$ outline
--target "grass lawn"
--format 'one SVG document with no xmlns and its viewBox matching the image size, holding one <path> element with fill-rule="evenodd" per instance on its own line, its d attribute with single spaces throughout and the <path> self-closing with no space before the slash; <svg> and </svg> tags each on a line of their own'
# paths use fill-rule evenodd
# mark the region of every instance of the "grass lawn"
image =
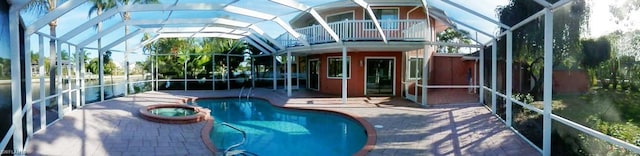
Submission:
<svg viewBox="0 0 640 156">
<path fill-rule="evenodd" d="M 636 125 L 640 125 L 640 92 L 613 91 L 600 90 L 580 95 L 553 95 L 553 113 L 579 123 L 590 127 L 595 126 L 588 123 L 587 122 L 588 117 L 593 116 L 599 117 L 601 120 L 612 123 L 624 123 L 628 121 Z M 537 107 L 542 105 L 540 102 L 536 102 Z"/>
</svg>

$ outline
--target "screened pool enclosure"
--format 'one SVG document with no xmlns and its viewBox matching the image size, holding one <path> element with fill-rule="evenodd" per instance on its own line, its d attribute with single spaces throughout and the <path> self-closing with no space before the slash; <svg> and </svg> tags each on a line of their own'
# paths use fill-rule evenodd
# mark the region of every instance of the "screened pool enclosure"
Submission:
<svg viewBox="0 0 640 156">
<path fill-rule="evenodd" d="M 345 104 L 348 97 L 348 80 L 354 75 L 348 66 L 366 66 L 367 61 L 348 61 L 360 49 L 400 48 L 399 60 L 371 56 L 369 62 L 397 62 L 402 85 L 393 93 L 429 108 L 429 92 L 439 89 L 472 88 L 478 104 L 483 104 L 508 127 L 544 155 L 593 154 L 640 154 L 640 137 L 634 132 L 640 128 L 640 52 L 637 48 L 640 44 L 640 18 L 631 16 L 640 12 L 640 2 L 629 0 L 602 4 L 594 0 L 512 0 L 499 3 L 491 0 L 482 2 L 457 0 L 328 0 L 213 0 L 91 1 L 86 0 L 48 1 L 8 0 L 0 2 L 0 95 L 2 148 L 17 154 L 24 152 L 31 136 L 64 118 L 64 114 L 90 104 L 142 92 L 172 90 L 236 90 L 252 88 L 269 88 L 290 96 L 297 90 L 316 90 L 319 81 L 312 75 L 329 69 L 328 61 L 313 57 L 330 53 L 335 70 L 329 78 L 340 82 L 340 96 Z M 433 69 L 447 67 L 431 64 L 432 55 L 445 55 L 447 48 L 459 50 L 475 65 L 469 72 L 474 82 L 462 85 L 430 83 L 439 76 Z M 421 9 L 427 18 L 420 20 L 408 19 L 390 19 L 373 10 L 392 6 Z M 332 7 L 358 7 L 364 20 L 332 20 L 320 14 Z M 441 39 L 432 26 L 435 21 L 461 33 L 469 42 Z M 311 18 L 310 26 L 295 23 L 295 19 Z"/>
</svg>

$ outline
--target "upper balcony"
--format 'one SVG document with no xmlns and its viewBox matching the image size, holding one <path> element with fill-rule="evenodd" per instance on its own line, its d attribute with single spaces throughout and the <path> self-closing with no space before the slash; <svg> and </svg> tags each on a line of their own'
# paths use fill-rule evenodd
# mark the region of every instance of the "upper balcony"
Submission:
<svg viewBox="0 0 640 156">
<path fill-rule="evenodd" d="M 379 22 L 382 30 L 388 41 L 406 41 L 410 42 L 425 41 L 430 38 L 429 31 L 426 20 L 381 20 Z M 333 29 L 342 41 L 382 41 L 383 39 L 381 35 L 375 26 L 373 20 L 345 20 L 343 21 L 328 23 L 329 27 Z M 319 25 L 317 25 L 293 29 L 301 35 L 301 38 L 306 40 L 311 45 L 327 43 L 335 43 L 335 41 L 323 27 Z M 287 47 L 303 46 L 295 37 L 288 33 L 285 33 L 276 38 L 276 40 Z"/>
</svg>

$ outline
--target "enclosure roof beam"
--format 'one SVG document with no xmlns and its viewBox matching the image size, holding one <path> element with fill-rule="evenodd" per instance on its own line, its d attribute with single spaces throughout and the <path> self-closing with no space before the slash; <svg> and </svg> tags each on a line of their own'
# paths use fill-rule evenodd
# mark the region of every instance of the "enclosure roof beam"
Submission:
<svg viewBox="0 0 640 156">
<path fill-rule="evenodd" d="M 216 37 L 221 38 L 238 39 L 243 38 L 246 36 L 238 35 L 223 33 L 195 33 L 197 34 L 191 33 L 163 33 L 158 35 L 161 38 L 179 38 L 198 37 Z"/>
<path fill-rule="evenodd" d="M 79 47 L 84 47 L 93 42 L 114 31 L 124 26 L 125 24 L 121 22 L 122 23 L 119 23 L 106 29 L 91 37 L 78 44 Z"/>
<path fill-rule="evenodd" d="M 263 52 L 270 53 L 272 53 L 262 47 L 252 40 L 248 38 L 243 38 L 240 40 L 244 40 L 245 41 L 254 47 L 262 51 Z"/>
<path fill-rule="evenodd" d="M 449 19 L 457 23 L 470 28 L 471 29 L 487 36 L 493 39 L 495 39 L 495 36 L 481 30 L 480 30 L 477 28 L 473 26 L 467 24 L 456 19 L 453 18 Z"/>
<path fill-rule="evenodd" d="M 131 51 L 127 51 L 127 52 L 131 52 L 136 51 L 141 48 L 142 48 L 147 45 L 159 39 L 160 39 L 160 35 L 156 34 L 156 35 L 149 39 L 143 41 L 139 43 L 133 47 L 132 47 L 128 49 L 132 49 Z"/>
<path fill-rule="evenodd" d="M 545 0 L 532 0 L 546 8 L 551 8 L 552 6 L 553 5 Z"/>
<path fill-rule="evenodd" d="M 115 41 L 106 46 L 101 48 L 99 51 L 99 52 L 103 52 L 112 48 L 118 45 L 132 37 L 137 35 L 143 32 L 142 29 L 139 29 L 135 31 L 130 33 Z"/>
<path fill-rule="evenodd" d="M 312 15 L 315 19 L 329 34 L 336 42 L 337 43 L 342 43 L 341 39 L 339 37 L 335 32 L 327 23 L 318 13 L 316 10 L 303 4 L 297 2 L 292 0 L 271 0 L 269 1 L 275 2 L 288 7 L 296 9 L 302 11 L 304 11 Z"/>
<path fill-rule="evenodd" d="M 63 15 L 87 1 L 88 0 L 68 0 L 68 1 L 62 4 L 53 10 L 42 17 L 40 17 L 33 23 L 29 25 L 26 29 L 25 33 L 28 34 L 32 34 L 36 31 L 48 24 L 52 21 L 57 19 L 61 16 Z"/>
<path fill-rule="evenodd" d="M 92 27 L 96 25 L 98 23 L 118 13 L 118 9 L 110 9 L 108 10 L 107 10 L 100 15 L 97 16 L 87 21 L 81 25 L 77 27 L 76 27 L 71 31 L 65 34 L 61 37 L 60 36 L 60 40 L 68 40 L 73 37 L 79 34 L 80 34 L 87 29 Z"/>
<path fill-rule="evenodd" d="M 254 25 L 249 26 L 249 27 L 252 31 L 252 33 L 254 33 L 263 37 L 280 49 L 282 50 L 286 49 L 285 47 L 273 38 L 266 34 L 263 30 L 258 27 Z"/>
<path fill-rule="evenodd" d="M 253 40 L 260 45 L 264 47 L 269 51 L 266 52 L 272 53 L 277 52 L 276 50 L 271 47 L 271 46 L 266 43 L 261 39 L 257 37 L 254 35 L 249 35 L 246 37 L 248 37 L 252 40 Z"/>
<path fill-rule="evenodd" d="M 279 17 L 272 15 L 252 10 L 233 6 L 229 5 L 230 6 L 227 6 L 222 10 L 232 13 L 245 16 L 257 18 L 265 20 L 270 20 L 276 23 L 293 36 L 300 42 L 304 45 L 306 46 L 310 46 L 308 42 L 287 23 L 285 22 Z"/>
<path fill-rule="evenodd" d="M 185 4 L 141 4 L 123 5 L 119 10 L 119 11 L 124 12 L 131 12 L 154 11 L 198 11 L 203 10 L 201 11 L 212 10 L 218 10 L 223 9 L 226 5 L 222 4 L 202 3 L 187 3 Z"/>
<path fill-rule="evenodd" d="M 486 21 L 496 24 L 501 27 L 505 29 L 510 29 L 510 26 L 507 25 L 495 20 L 477 12 L 472 10 L 457 3 L 453 2 L 449 0 L 442 0 L 442 1 L 455 7 L 463 10 L 466 12 L 470 13 L 485 20 Z"/>
</svg>

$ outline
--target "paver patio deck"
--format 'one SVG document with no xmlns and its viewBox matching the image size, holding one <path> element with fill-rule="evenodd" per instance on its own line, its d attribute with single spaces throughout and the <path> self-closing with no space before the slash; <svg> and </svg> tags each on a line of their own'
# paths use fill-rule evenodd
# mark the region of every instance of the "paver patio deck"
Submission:
<svg viewBox="0 0 640 156">
<path fill-rule="evenodd" d="M 301 107 L 317 109 L 325 109 L 343 112 L 361 117 L 373 125 L 380 125 L 384 127 L 376 129 L 377 137 L 375 147 L 368 155 L 534 155 L 540 154 L 509 130 L 483 106 L 476 104 L 452 104 L 432 106 L 428 108 L 419 108 L 407 107 L 406 100 L 394 98 L 373 97 L 349 98 L 347 105 L 341 104 L 340 98 L 315 98 L 303 96 L 288 98 L 284 94 L 266 89 L 256 89 L 253 96 L 267 99 L 275 105 L 290 107 Z M 206 147 L 200 137 L 201 129 L 205 126 L 204 122 L 193 124 L 177 125 L 163 124 L 146 121 L 137 116 L 138 109 L 143 106 L 161 103 L 174 103 L 187 97 L 237 97 L 238 89 L 228 91 L 177 91 L 149 92 L 127 96 L 89 105 L 66 114 L 64 118 L 46 129 L 35 134 L 27 146 L 27 153 L 34 155 L 213 155 Z M 399 106 L 393 103 L 405 103 Z"/>
</svg>

